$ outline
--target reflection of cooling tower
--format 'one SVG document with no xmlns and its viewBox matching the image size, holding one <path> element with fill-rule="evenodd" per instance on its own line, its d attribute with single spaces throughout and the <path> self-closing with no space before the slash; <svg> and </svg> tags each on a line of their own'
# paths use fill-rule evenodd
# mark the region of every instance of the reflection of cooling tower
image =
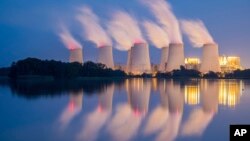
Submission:
<svg viewBox="0 0 250 141">
<path fill-rule="evenodd" d="M 211 71 L 216 72 L 220 72 L 221 70 L 220 71 L 219 59 L 219 55 L 218 46 L 215 44 L 206 44 L 203 46 L 203 50 L 201 63 L 200 72 L 205 73 Z"/>
<path fill-rule="evenodd" d="M 168 108 L 168 106 L 169 108 L 168 103 L 169 105 L 167 92 L 166 85 L 166 80 L 161 80 L 159 83 L 160 98 L 161 106 L 164 108 Z"/>
<path fill-rule="evenodd" d="M 172 71 L 176 69 L 180 69 L 180 66 L 184 66 L 184 51 L 183 44 L 170 44 L 169 48 L 169 52 L 167 65 L 166 70 L 168 72 Z"/>
<path fill-rule="evenodd" d="M 107 86 L 104 90 L 104 91 L 99 94 L 99 105 L 102 110 L 108 111 L 112 110 L 112 102 L 114 90 L 114 86 L 113 84 L 109 86 Z"/>
<path fill-rule="evenodd" d="M 82 109 L 83 95 L 83 90 L 81 90 L 77 92 L 71 92 L 70 95 L 70 104 L 74 104 L 72 105 L 69 106 L 73 106 L 73 107 L 81 110 Z"/>
<path fill-rule="evenodd" d="M 72 49 L 70 50 L 70 54 L 69 61 L 72 62 L 77 62 L 82 64 L 83 63 L 83 59 L 82 50 L 81 48 L 76 48 L 78 49 Z"/>
<path fill-rule="evenodd" d="M 113 54 L 112 47 L 110 46 L 101 46 L 103 47 L 99 47 L 98 50 L 99 51 L 98 54 L 98 63 L 100 63 L 105 64 L 108 68 L 112 68 L 114 67 Z"/>
<path fill-rule="evenodd" d="M 181 112 L 183 111 L 184 101 L 184 95 L 181 89 L 180 83 L 179 82 L 175 82 L 172 80 L 166 82 L 166 87 L 168 88 L 166 88 L 169 100 L 169 111 L 172 113 Z"/>
<path fill-rule="evenodd" d="M 128 85 L 129 85 L 128 88 L 129 102 L 132 108 L 135 112 L 138 112 L 142 114 L 147 113 L 148 109 L 150 94 L 151 85 L 150 87 L 150 81 L 149 81 L 142 79 L 131 79 Z"/>
<path fill-rule="evenodd" d="M 159 67 L 159 71 L 163 72 L 166 71 L 166 67 L 168 59 L 169 47 L 163 47 L 161 51 L 161 59 Z"/>
<path fill-rule="evenodd" d="M 201 82 L 201 97 L 202 107 L 204 112 L 213 112 L 211 113 L 217 112 L 218 108 L 219 100 L 218 101 L 219 95 L 219 83 L 215 81 L 209 80 L 204 80 L 202 81 Z"/>
<path fill-rule="evenodd" d="M 147 72 L 146 73 L 151 71 L 151 67 L 149 53 L 149 49 L 147 44 L 145 43 L 136 43 L 131 49 L 130 54 L 128 56 L 128 64 L 129 64 L 128 68 L 129 72 L 133 73 L 134 74 L 141 74 L 145 72 Z"/>
</svg>

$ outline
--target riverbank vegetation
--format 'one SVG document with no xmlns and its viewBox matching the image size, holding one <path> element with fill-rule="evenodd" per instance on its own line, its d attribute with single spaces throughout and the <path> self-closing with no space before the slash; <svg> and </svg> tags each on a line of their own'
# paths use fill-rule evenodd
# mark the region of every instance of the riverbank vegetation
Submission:
<svg viewBox="0 0 250 141">
<path fill-rule="evenodd" d="M 178 78 L 193 78 L 216 79 L 250 79 L 250 69 L 241 70 L 237 70 L 229 73 L 220 73 L 210 72 L 203 74 L 197 70 L 187 69 L 182 65 L 179 70 L 173 70 L 172 72 L 164 73 L 159 72 L 152 74 L 146 74 L 146 73 L 139 75 L 126 74 L 123 70 L 116 70 L 106 67 L 104 64 L 91 62 L 89 61 L 82 64 L 76 62 L 70 63 L 63 62 L 59 61 L 49 60 L 42 60 L 34 58 L 27 58 L 27 59 L 16 61 L 18 62 L 13 62 L 11 66 L 4 68 L 0 68 L 0 78 L 9 78 L 13 80 L 20 79 L 51 79 L 58 80 L 62 79 L 66 80 L 68 79 L 83 78 L 131 78 L 135 77 L 150 78 L 154 77 L 159 78 L 167 78 L 171 79 Z"/>
</svg>

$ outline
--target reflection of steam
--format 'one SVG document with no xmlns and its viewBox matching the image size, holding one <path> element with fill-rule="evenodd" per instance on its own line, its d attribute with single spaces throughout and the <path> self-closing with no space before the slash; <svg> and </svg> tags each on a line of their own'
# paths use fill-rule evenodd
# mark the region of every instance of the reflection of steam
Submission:
<svg viewBox="0 0 250 141">
<path fill-rule="evenodd" d="M 165 125 L 164 126 L 157 136 L 156 139 L 158 141 L 165 141 L 165 140 L 169 141 L 173 141 L 177 136 L 179 131 L 180 123 L 182 118 L 184 102 L 184 96 L 181 90 L 180 85 L 180 84 L 173 81 L 173 80 L 171 81 L 162 81 L 164 82 L 163 89 L 164 90 L 163 92 L 167 94 L 168 103 L 169 111 L 169 115 Z M 167 104 L 162 104 L 163 106 Z"/>
<path fill-rule="evenodd" d="M 194 109 L 189 118 L 186 122 L 185 124 L 184 122 L 183 128 L 181 132 L 181 134 L 185 136 L 196 135 L 202 135 L 202 134 L 208 125 L 211 121 L 213 117 L 213 114 L 204 112 L 203 109 L 199 108 L 200 109 Z"/>
<path fill-rule="evenodd" d="M 144 40 L 141 32 L 137 22 L 135 19 L 125 12 L 121 11 L 118 11 L 114 12 L 113 18 L 109 24 L 107 25 L 108 27 L 109 32 L 117 43 L 120 50 L 128 50 L 132 47 L 134 43 L 139 43 L 144 42 Z"/>
<path fill-rule="evenodd" d="M 184 33 L 188 36 L 190 41 L 193 45 L 195 47 L 201 47 L 205 44 L 215 43 L 214 42 L 212 37 L 209 33 L 207 29 L 203 23 L 203 22 L 199 20 L 197 21 L 182 20 L 181 23 Z"/>
<path fill-rule="evenodd" d="M 169 44 L 168 37 L 167 33 L 159 26 L 156 24 L 152 22 L 146 21 L 145 23 L 144 21 L 144 26 L 147 32 L 148 37 L 152 43 L 152 44 L 156 46 L 155 47 L 159 48 L 168 47 Z"/>
<path fill-rule="evenodd" d="M 65 46 L 70 50 L 79 49 L 79 48 L 81 49 L 82 47 L 80 43 L 73 37 L 66 27 L 62 27 L 62 30 L 59 34 L 60 37 Z"/>
<path fill-rule="evenodd" d="M 128 104 L 125 104 L 118 106 L 117 111 L 111 122 L 108 127 L 108 130 L 112 137 L 115 141 L 127 141 L 131 139 L 131 138 L 135 136 L 138 130 L 142 120 L 142 117 L 137 115 L 138 114 L 134 113 L 130 106 Z"/>
<path fill-rule="evenodd" d="M 161 103 L 161 105 L 156 108 L 150 115 L 144 131 L 145 134 L 151 134 L 156 132 L 163 128 L 167 121 L 169 115 L 168 104 L 168 96 L 166 92 L 165 81 L 160 81 L 159 86 L 160 93 L 161 99 L 160 97 Z"/>
<path fill-rule="evenodd" d="M 169 4 L 164 0 L 149 0 L 147 1 L 143 1 L 150 9 L 154 14 L 158 20 L 160 24 L 162 24 L 164 27 L 165 31 L 167 31 L 171 43 L 182 43 L 182 39 L 181 32 L 180 32 L 178 20 L 176 18 Z"/>
<path fill-rule="evenodd" d="M 114 85 L 110 85 L 112 86 L 107 87 L 104 91 L 99 94 L 99 104 L 96 110 L 88 115 L 86 119 L 86 121 L 82 131 L 78 137 L 79 139 L 84 140 L 89 140 L 87 141 L 95 140 L 96 137 L 99 131 L 104 125 L 110 116 L 112 111 L 112 101 L 114 90 Z"/>
<path fill-rule="evenodd" d="M 162 131 L 157 135 L 156 141 L 172 141 L 177 137 L 179 129 L 180 124 L 182 117 L 182 113 L 171 113 L 168 118 L 167 123 L 164 127 Z"/>
<path fill-rule="evenodd" d="M 151 134 L 156 132 L 163 128 L 167 121 L 169 115 L 167 114 L 169 114 L 167 109 L 161 108 L 163 107 L 158 106 L 152 113 L 153 114 L 150 114 L 149 118 L 144 131 L 146 135 L 147 134 Z"/>
<path fill-rule="evenodd" d="M 92 41 L 93 42 L 99 47 L 103 46 L 104 45 L 110 45 L 112 44 L 110 39 L 106 32 L 105 31 L 101 26 L 99 22 L 99 19 L 93 12 L 90 8 L 85 6 L 86 7 L 80 8 L 81 12 L 77 17 L 77 18 L 82 25 L 84 29 L 84 34 L 88 40 Z"/>
<path fill-rule="evenodd" d="M 68 105 L 60 117 L 61 128 L 65 129 L 68 125 L 71 120 L 80 112 L 82 108 L 82 103 L 83 93 L 81 90 L 80 92 L 71 94 L 70 99 L 70 101 Z"/>
<path fill-rule="evenodd" d="M 88 115 L 86 119 L 85 125 L 83 129 L 79 135 L 78 137 L 80 140 L 84 140 L 91 141 L 95 140 L 96 137 L 99 131 L 105 123 L 109 117 L 110 116 L 110 112 L 102 112 L 98 109 Z"/>
<path fill-rule="evenodd" d="M 184 125 L 181 134 L 185 136 L 198 135 L 202 135 L 205 130 L 210 122 L 212 121 L 213 117 L 217 111 L 218 109 L 218 97 L 219 91 L 218 87 L 219 83 L 214 81 L 204 80 L 205 81 L 201 81 L 201 96 L 202 108 L 195 109 L 191 114 L 189 118 Z"/>
<path fill-rule="evenodd" d="M 127 92 L 128 96 L 128 103 L 130 104 L 124 104 L 119 106 L 117 109 L 116 113 L 112 119 L 111 122 L 108 127 L 108 130 L 114 140 L 125 141 L 129 140 L 136 135 L 137 132 L 141 123 L 143 116 L 147 113 L 150 94 L 150 82 L 146 80 L 142 79 L 130 79 L 126 81 Z"/>
</svg>

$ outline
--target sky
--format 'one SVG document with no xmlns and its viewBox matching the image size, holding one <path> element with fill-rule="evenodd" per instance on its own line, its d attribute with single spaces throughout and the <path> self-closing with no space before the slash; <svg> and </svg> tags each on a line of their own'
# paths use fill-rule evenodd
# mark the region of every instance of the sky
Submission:
<svg viewBox="0 0 250 141">
<path fill-rule="evenodd" d="M 149 20 L 155 21 L 155 19 L 150 10 L 137 0 L 0 0 L 0 67 L 5 67 L 10 66 L 12 62 L 29 57 L 34 57 L 42 59 L 51 59 L 64 61 L 68 60 L 69 53 L 58 36 L 59 28 L 61 24 L 66 25 L 75 37 L 83 46 L 84 61 L 89 60 L 96 61 L 97 49 L 94 44 L 88 41 L 81 36 L 82 32 L 79 22 L 75 19 L 80 7 L 86 5 L 90 7 L 98 16 L 101 20 L 101 24 L 108 22 L 113 12 L 117 10 L 123 10 L 134 16 L 138 21 Z M 248 0 L 168 0 L 175 14 L 178 19 L 198 19 L 202 20 L 213 37 L 215 41 L 219 46 L 219 51 L 221 55 L 233 55 L 240 56 L 243 67 L 250 68 L 250 41 L 250 1 Z M 186 57 L 201 57 L 201 49 L 192 47 L 186 36 L 183 35 Z M 127 52 L 118 50 L 114 48 L 114 59 L 116 64 L 125 64 L 127 59 Z M 160 60 L 160 50 L 150 44 L 150 54 L 151 62 L 157 64 Z"/>
</svg>

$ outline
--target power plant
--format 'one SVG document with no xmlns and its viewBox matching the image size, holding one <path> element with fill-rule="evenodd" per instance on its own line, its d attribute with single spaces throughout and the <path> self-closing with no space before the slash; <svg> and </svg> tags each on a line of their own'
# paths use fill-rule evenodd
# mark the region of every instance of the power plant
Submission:
<svg viewBox="0 0 250 141">
<path fill-rule="evenodd" d="M 109 68 L 114 68 L 113 54 L 112 47 L 110 46 L 102 46 L 98 48 L 98 61 L 96 62 L 104 64 Z"/>
<path fill-rule="evenodd" d="M 147 44 L 145 43 L 135 43 L 133 47 L 129 50 L 128 55 L 128 62 L 127 71 L 134 74 L 150 73 L 151 71 L 151 66 L 149 54 L 149 49 Z"/>
<path fill-rule="evenodd" d="M 170 72 L 177 69 L 180 69 L 180 66 L 184 66 L 184 49 L 183 44 L 179 44 L 181 43 L 177 44 L 170 44 L 169 46 L 169 50 L 168 61 L 166 69 L 167 72 Z"/>
<path fill-rule="evenodd" d="M 159 71 L 161 72 L 165 72 L 166 70 L 166 68 L 168 60 L 169 51 L 169 47 L 163 47 L 161 50 L 161 58 L 159 67 Z"/>
<path fill-rule="evenodd" d="M 69 62 L 77 62 L 83 64 L 83 61 L 82 48 L 77 48 L 73 49 L 70 49 L 70 51 Z"/>
<path fill-rule="evenodd" d="M 200 72 L 205 73 L 210 72 L 208 71 L 219 72 L 221 71 L 219 61 L 219 56 L 218 45 L 214 44 L 205 44 L 202 48 L 202 57 L 201 61 Z"/>
</svg>

